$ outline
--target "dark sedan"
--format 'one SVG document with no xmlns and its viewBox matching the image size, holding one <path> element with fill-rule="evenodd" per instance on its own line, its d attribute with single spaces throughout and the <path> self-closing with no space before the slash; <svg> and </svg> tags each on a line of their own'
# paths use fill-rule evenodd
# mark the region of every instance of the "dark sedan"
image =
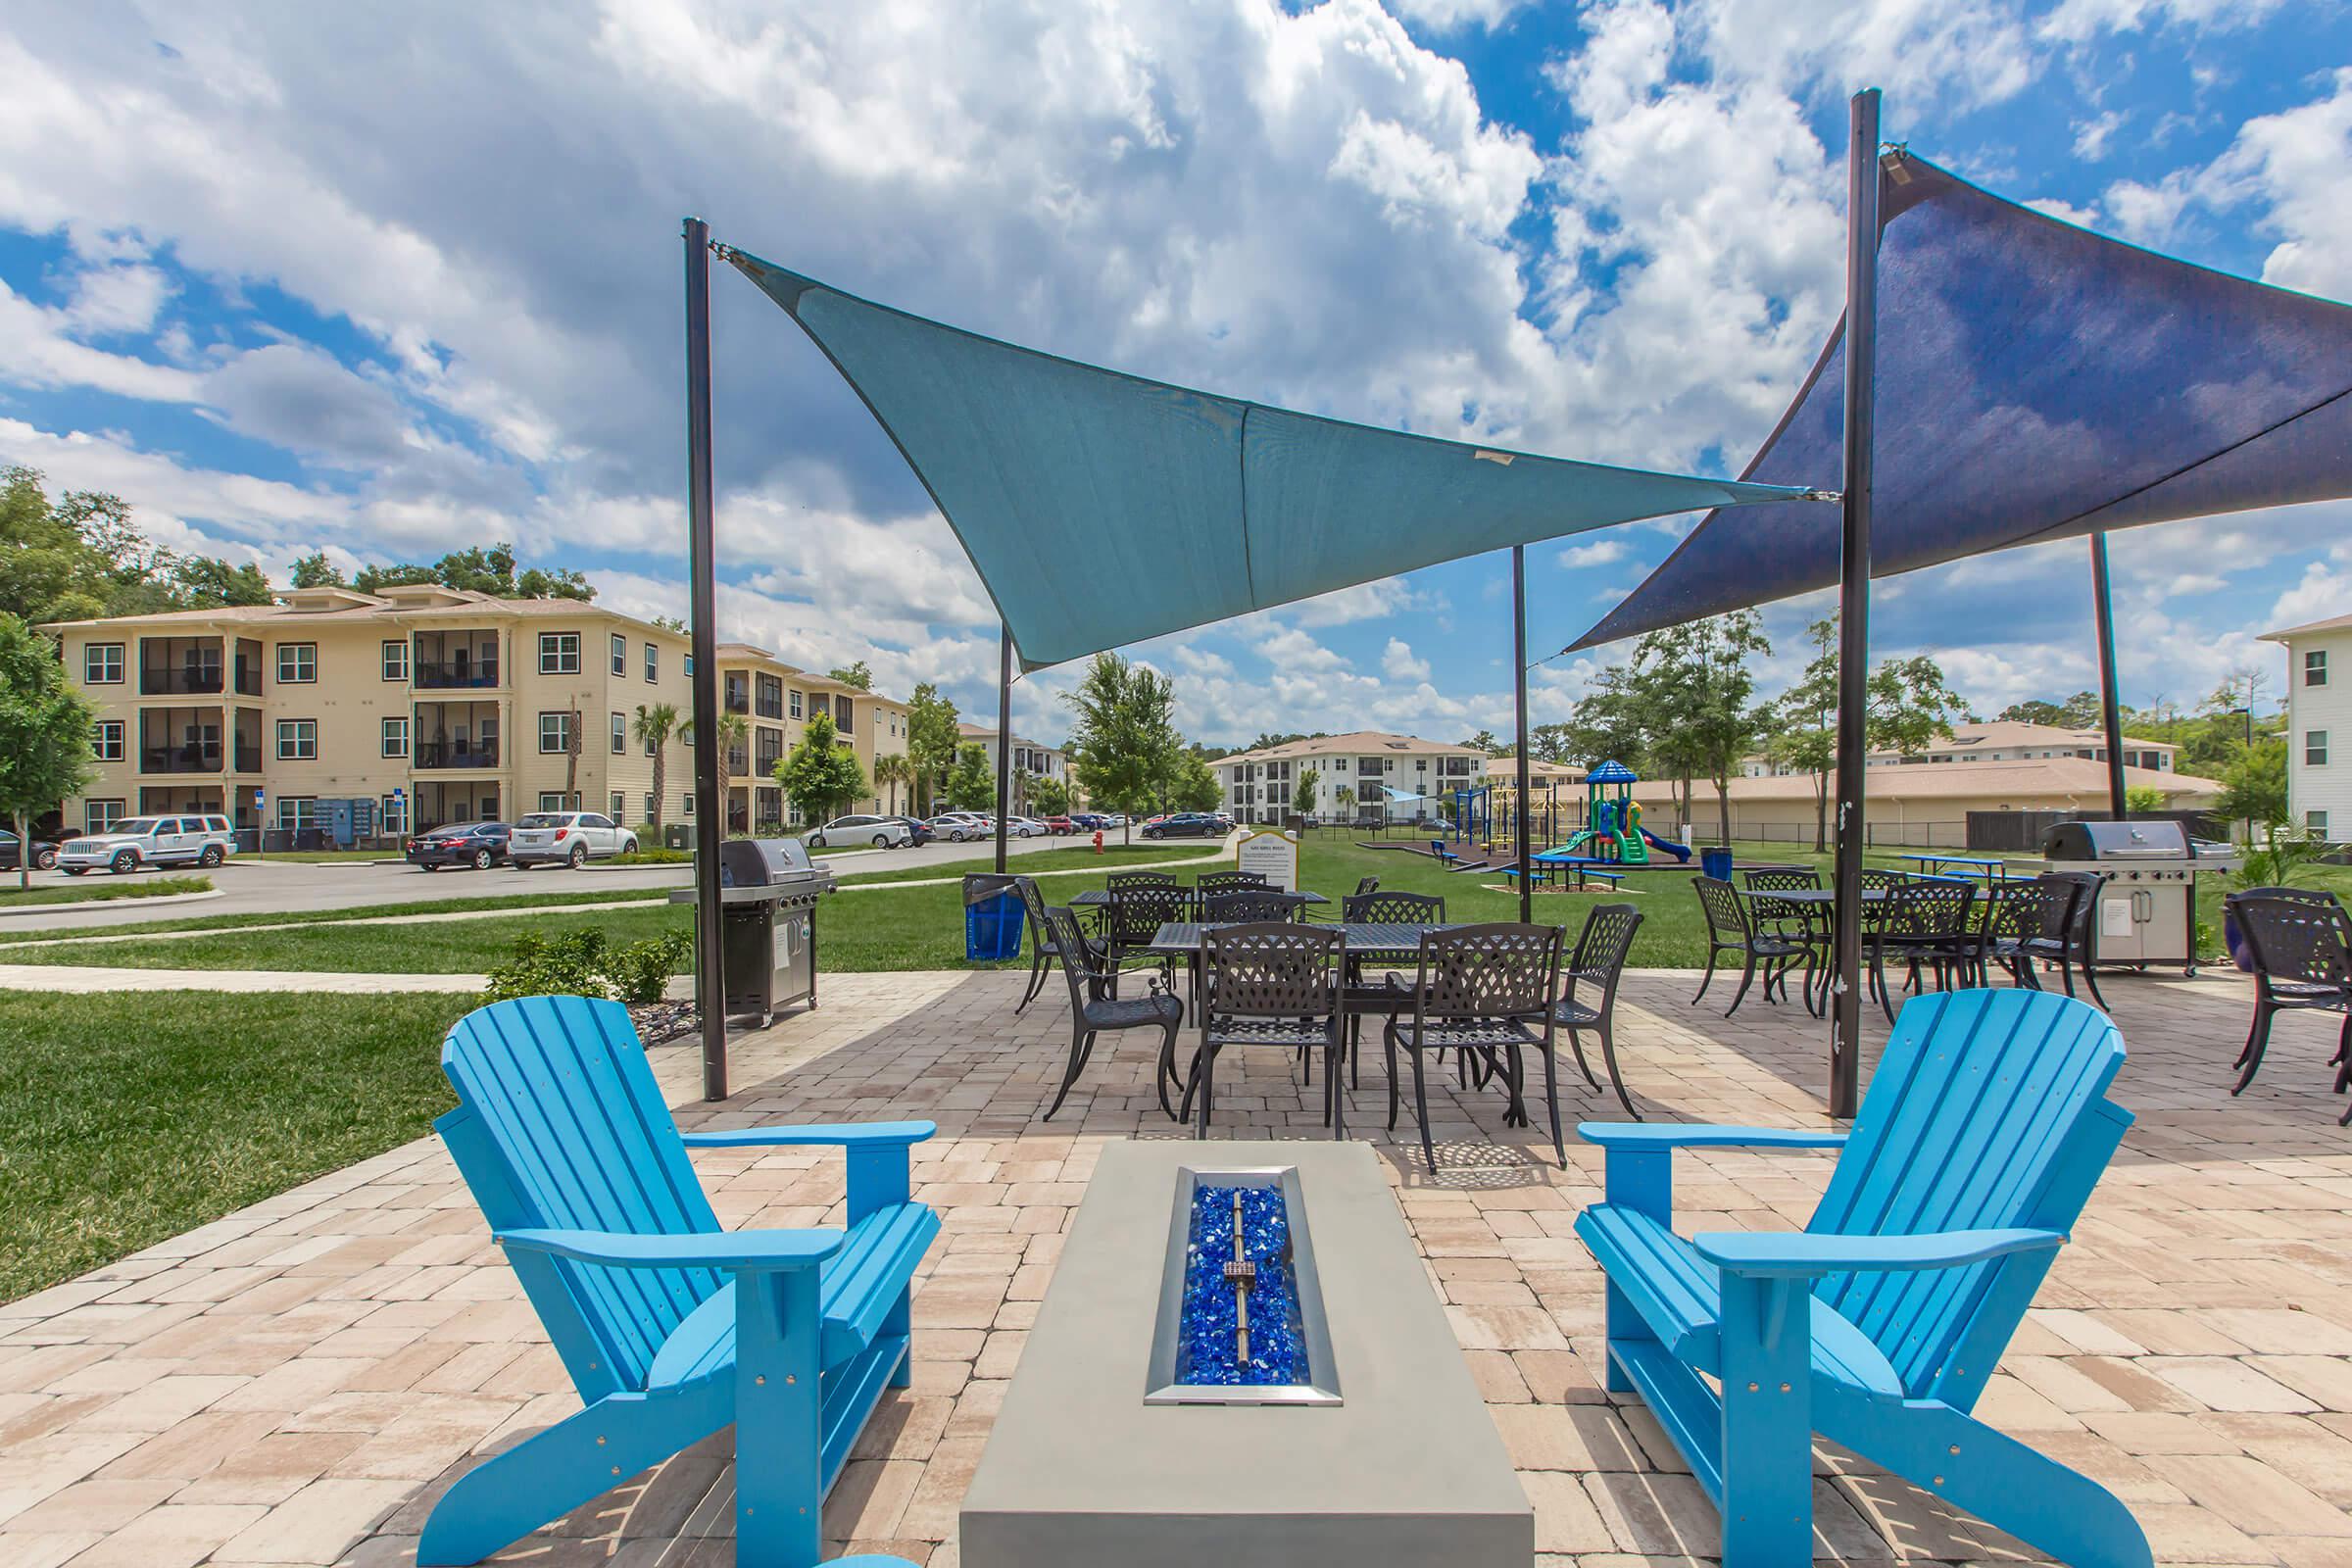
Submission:
<svg viewBox="0 0 2352 1568">
<path fill-rule="evenodd" d="M 469 866 L 475 869 L 487 869 L 507 859 L 511 826 L 502 822 L 449 824 L 429 831 L 408 841 L 404 858 L 429 871 L 445 866 Z"/>
<path fill-rule="evenodd" d="M 931 841 L 938 835 L 930 823 L 921 819 L 909 816 L 895 816 L 887 819 L 904 823 L 907 826 L 912 836 L 912 847 L 919 847 Z"/>
<path fill-rule="evenodd" d="M 1230 830 L 1230 826 L 1215 815 L 1196 812 L 1179 812 L 1146 823 L 1141 830 L 1141 836 L 1147 838 L 1195 837 L 1224 837 Z"/>
<path fill-rule="evenodd" d="M 19 841 L 15 833 L 0 829 L 0 870 L 21 870 Z M 35 839 L 32 848 L 32 863 L 34 868 L 44 870 L 56 868 L 60 853 L 56 843 Z"/>
</svg>

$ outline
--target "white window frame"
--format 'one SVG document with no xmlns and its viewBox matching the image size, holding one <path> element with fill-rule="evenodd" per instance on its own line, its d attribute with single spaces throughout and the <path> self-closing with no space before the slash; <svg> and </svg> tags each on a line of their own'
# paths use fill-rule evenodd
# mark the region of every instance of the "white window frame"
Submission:
<svg viewBox="0 0 2352 1568">
<path fill-rule="evenodd" d="M 112 830 L 113 825 L 127 815 L 125 800 L 115 798 L 91 798 L 84 801 L 84 831 L 93 835 Z"/>
<path fill-rule="evenodd" d="M 788 717 L 792 719 L 800 719 L 804 716 L 803 694 L 799 689 L 788 690 Z"/>
<path fill-rule="evenodd" d="M 627 719 L 625 713 L 615 710 L 611 713 L 611 727 L 610 744 L 611 756 L 625 756 L 627 748 Z"/>
<path fill-rule="evenodd" d="M 580 658 L 580 634 L 576 632 L 542 632 L 538 638 L 539 660 L 539 672 L 543 675 L 578 674 L 581 670 Z"/>
<path fill-rule="evenodd" d="M 2304 732 L 2304 765 L 2314 767 L 2328 766 L 2328 761 L 2329 732 L 2326 729 L 2311 729 Z"/>
<path fill-rule="evenodd" d="M 317 826 L 317 798 L 304 796 L 281 796 L 276 799 L 278 831 L 298 832 Z"/>
<path fill-rule="evenodd" d="M 611 653 L 611 669 L 613 676 L 625 677 L 627 673 L 627 639 L 624 634 L 612 634 L 610 641 Z"/>
<path fill-rule="evenodd" d="M 274 758 L 281 761 L 317 760 L 318 757 L 317 719 L 313 718 L 287 718 L 274 721 Z"/>
<path fill-rule="evenodd" d="M 406 682 L 410 679 L 411 660 L 411 643 L 406 637 L 398 639 L 387 639 L 382 641 L 382 680 L 389 682 Z"/>
<path fill-rule="evenodd" d="M 659 682 L 659 646 L 649 638 L 644 645 L 644 677 L 648 683 Z"/>
<path fill-rule="evenodd" d="M 695 797 L 692 791 L 683 793 L 681 817 L 692 818 L 695 813 Z"/>
<path fill-rule="evenodd" d="M 274 662 L 278 684 L 312 684 L 318 680 L 318 645 L 314 642 L 287 642 L 274 645 Z"/>
<path fill-rule="evenodd" d="M 83 680 L 87 685 L 122 684 L 125 678 L 125 643 L 93 643 L 85 645 Z"/>
<path fill-rule="evenodd" d="M 568 756 L 571 714 L 568 710 L 544 710 L 539 713 L 539 755 Z M 550 720 L 555 720 L 555 732 L 558 738 L 557 744 L 550 745 Z"/>
<path fill-rule="evenodd" d="M 2303 684 L 2307 687 L 2325 687 L 2328 683 L 2328 655 L 2326 650 L 2314 649 L 2305 651 L 2303 664 Z"/>
<path fill-rule="evenodd" d="M 410 753 L 410 718 L 406 715 L 385 717 L 381 719 L 379 736 L 380 756 L 386 759 L 406 759 Z"/>
<path fill-rule="evenodd" d="M 92 759 L 101 761 L 120 761 L 124 760 L 126 725 L 123 719 L 100 719 L 92 722 Z"/>
<path fill-rule="evenodd" d="M 404 836 L 409 830 L 409 814 L 411 802 L 404 793 L 379 796 L 378 832 L 388 836 Z"/>
<path fill-rule="evenodd" d="M 656 796 L 649 792 L 644 795 L 644 820 L 649 822 L 653 820 L 657 806 Z"/>
<path fill-rule="evenodd" d="M 617 823 L 625 822 L 625 791 L 614 790 L 610 792 L 610 816 Z"/>
<path fill-rule="evenodd" d="M 2311 836 L 2324 840 L 2328 838 L 2328 813 L 2325 808 L 2306 811 L 2306 829 Z"/>
<path fill-rule="evenodd" d="M 564 812 L 571 809 L 565 795 L 560 791 L 541 791 L 539 797 L 537 811 L 555 813 Z"/>
</svg>

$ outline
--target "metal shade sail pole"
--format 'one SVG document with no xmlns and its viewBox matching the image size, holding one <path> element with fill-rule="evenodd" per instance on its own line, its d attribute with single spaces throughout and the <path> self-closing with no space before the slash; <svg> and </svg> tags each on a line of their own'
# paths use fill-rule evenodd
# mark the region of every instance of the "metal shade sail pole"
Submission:
<svg viewBox="0 0 2352 1568">
<path fill-rule="evenodd" d="M 1833 1030 L 1828 1108 L 1834 1117 L 1853 1117 L 1859 1100 L 1861 903 L 1865 822 L 1868 624 L 1876 341 L 1876 264 L 1879 236 L 1879 90 L 1856 92 L 1851 101 L 1844 405 L 1835 886 L 1835 971 L 1832 986 Z"/>
<path fill-rule="evenodd" d="M 2090 545 L 2100 677 L 2100 688 L 2111 815 L 2121 821 L 2128 815 L 2122 745 L 2123 737 L 2118 690 L 2107 540 L 2104 531 L 2091 534 Z"/>
<path fill-rule="evenodd" d="M 1531 779 L 1529 722 L 1525 547 L 1512 546 L 1516 747 L 1516 791 L 1515 831 L 1521 923 L 1532 923 Z"/>
<path fill-rule="evenodd" d="M 690 615 L 694 666 L 691 687 L 694 756 L 696 930 L 695 984 L 704 1058 L 704 1096 L 707 1101 L 724 1100 L 728 1091 L 720 889 L 718 848 L 725 835 L 718 773 L 720 745 L 715 642 L 715 587 L 710 327 L 710 236 L 707 222 L 690 217 L 684 220 L 689 481 Z"/>
<path fill-rule="evenodd" d="M 1002 875 L 1007 868 L 1007 816 L 1009 808 L 1010 705 L 1014 651 L 1009 625 L 1003 627 L 1001 646 L 999 739 L 996 778 L 995 870 Z"/>
</svg>

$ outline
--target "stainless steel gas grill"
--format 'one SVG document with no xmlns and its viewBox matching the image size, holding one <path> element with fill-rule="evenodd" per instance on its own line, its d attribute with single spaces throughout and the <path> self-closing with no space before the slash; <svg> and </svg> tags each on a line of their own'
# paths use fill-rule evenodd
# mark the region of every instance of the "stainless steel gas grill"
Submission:
<svg viewBox="0 0 2352 1568">
<path fill-rule="evenodd" d="M 723 839 L 718 845 L 721 906 L 724 1013 L 731 1018 L 755 1014 L 764 1024 L 780 1009 L 802 1000 L 813 1008 L 816 998 L 816 905 L 819 897 L 836 889 L 832 873 L 815 865 L 798 838 Z M 672 903 L 694 904 L 696 894 L 690 889 L 671 894 Z"/>
<path fill-rule="evenodd" d="M 2202 873 L 2234 870 L 2241 862 L 2234 846 L 2192 839 L 2180 821 L 2160 818 L 2144 820 L 2082 820 L 2055 824 L 2043 833 L 2041 867 L 2048 871 L 2100 870 L 2108 874 L 2090 922 L 2091 953 L 2098 965 L 2179 964 L 2192 978 L 2195 973 L 2196 878 Z"/>
</svg>

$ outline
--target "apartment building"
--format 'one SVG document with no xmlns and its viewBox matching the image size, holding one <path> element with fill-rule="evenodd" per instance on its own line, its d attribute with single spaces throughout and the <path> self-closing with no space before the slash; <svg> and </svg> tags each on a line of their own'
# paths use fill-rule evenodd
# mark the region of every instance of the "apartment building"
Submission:
<svg viewBox="0 0 2352 1568">
<path fill-rule="evenodd" d="M 1046 778 L 1073 788 L 1073 809 L 1079 807 L 1068 756 L 1065 751 L 1014 734 L 1011 738 L 1011 774 L 1007 782 L 1012 796 L 1011 809 L 1018 814 L 1029 808 L 1025 787 L 1029 779 Z M 958 721 L 958 748 L 967 743 L 982 746 L 993 777 L 1001 747 L 1000 732 L 996 727 Z"/>
<path fill-rule="evenodd" d="M 730 830 L 768 833 L 810 826 L 774 782 L 774 765 L 802 742 L 807 722 L 821 712 L 832 717 L 839 738 L 851 746 L 873 792 L 856 809 L 896 814 L 908 808 L 909 791 L 906 778 L 876 780 L 876 764 L 881 758 L 906 758 L 907 710 L 904 702 L 782 662 L 770 650 L 731 642 L 717 647 L 722 710 L 746 718 L 748 737 L 730 749 L 726 770 Z"/>
<path fill-rule="evenodd" d="M 1890 750 L 1875 750 L 1865 759 L 1868 767 L 1968 763 L 2016 763 L 2071 759 L 2105 762 L 2106 739 L 2103 728 L 2076 728 L 2011 720 L 1991 720 L 1957 724 L 1949 735 L 1933 742 L 1919 752 L 1906 755 Z M 2125 736 L 2122 756 L 2126 766 L 2155 772 L 2175 772 L 2180 747 L 2169 743 Z M 1752 778 L 1794 776 L 1798 770 L 1761 756 L 1751 756 L 1741 760 L 1741 776 Z"/>
<path fill-rule="evenodd" d="M 1436 814 L 1435 800 L 1453 790 L 1483 786 L 1489 760 L 1482 751 L 1385 732 L 1354 732 L 1344 735 L 1320 737 L 1228 756 L 1211 764 L 1224 791 L 1227 810 L 1239 821 L 1277 822 L 1292 811 L 1298 785 L 1308 769 L 1317 775 L 1312 815 L 1356 819 Z"/>
<path fill-rule="evenodd" d="M 53 624 L 67 671 L 98 710 L 91 740 L 97 774 L 81 795 L 62 804 L 65 826 L 94 831 L 124 815 L 197 810 L 229 814 L 240 828 L 297 832 L 322 824 L 321 802 L 360 802 L 378 834 L 565 808 L 601 811 L 626 823 L 692 820 L 691 653 L 685 636 L 577 600 L 507 600 L 426 584 L 361 592 L 333 587 L 291 590 L 279 604 Z M 861 694 L 844 712 L 868 769 L 876 743 L 904 750 L 905 708 Z M 802 684 L 801 705 L 821 687 L 830 708 L 838 683 L 797 672 L 757 649 L 737 648 L 720 675 L 740 671 L 748 694 L 761 673 Z M 673 707 L 682 722 L 664 748 L 662 800 L 654 800 L 654 755 L 635 735 L 638 709 Z M 759 753 L 746 742 L 730 819 L 747 828 L 764 805 L 748 771 Z M 778 748 L 799 739 L 788 719 Z M 778 791 L 772 822 L 786 816 Z"/>
<path fill-rule="evenodd" d="M 2283 644 L 2287 655 L 2288 810 L 2290 818 L 2332 843 L 2352 834 L 2352 753 L 2343 767 L 2332 761 L 2332 738 L 2341 734 L 2352 747 L 2352 613 L 2263 634 L 2263 640 Z M 2346 682 L 2334 682 L 2335 673 L 2346 673 Z"/>
</svg>

